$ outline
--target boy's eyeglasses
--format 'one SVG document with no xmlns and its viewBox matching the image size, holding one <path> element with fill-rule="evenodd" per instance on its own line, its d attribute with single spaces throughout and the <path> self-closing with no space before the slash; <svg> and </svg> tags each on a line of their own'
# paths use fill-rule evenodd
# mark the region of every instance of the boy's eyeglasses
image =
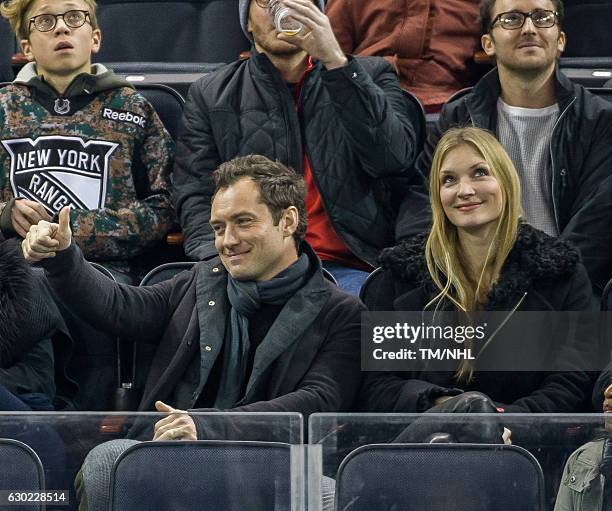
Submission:
<svg viewBox="0 0 612 511">
<path fill-rule="evenodd" d="M 73 28 L 77 28 L 82 26 L 86 22 L 89 15 L 89 12 L 85 10 L 70 10 L 61 14 L 40 14 L 29 19 L 30 24 L 29 29 L 33 25 L 39 32 L 47 32 L 53 30 L 56 26 L 58 18 L 62 18 L 67 27 Z"/>
<path fill-rule="evenodd" d="M 501 13 L 495 17 L 491 24 L 491 29 L 498 23 L 503 29 L 510 30 L 514 30 L 522 28 L 527 18 L 531 18 L 532 21 L 535 27 L 540 28 L 549 28 L 555 25 L 557 21 L 558 13 L 550 10 L 537 9 L 530 12 L 513 11 Z"/>
</svg>

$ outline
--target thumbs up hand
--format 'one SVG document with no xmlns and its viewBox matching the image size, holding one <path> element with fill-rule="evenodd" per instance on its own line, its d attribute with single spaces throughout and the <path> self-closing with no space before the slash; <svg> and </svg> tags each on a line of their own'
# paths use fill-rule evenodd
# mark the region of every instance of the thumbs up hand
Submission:
<svg viewBox="0 0 612 511">
<path fill-rule="evenodd" d="M 22 248 L 23 254 L 26 260 L 36 262 L 47 258 L 54 257 L 58 251 L 64 250 L 70 246 L 72 237 L 70 226 L 70 207 L 66 206 L 60 211 L 59 218 L 59 223 L 54 223 L 41 220 L 35 225 L 31 226 L 22 244 Z"/>
</svg>

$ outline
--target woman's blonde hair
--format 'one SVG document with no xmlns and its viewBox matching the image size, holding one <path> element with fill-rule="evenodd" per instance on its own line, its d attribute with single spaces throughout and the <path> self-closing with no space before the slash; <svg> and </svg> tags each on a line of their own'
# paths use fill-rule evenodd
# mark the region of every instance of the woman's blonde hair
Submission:
<svg viewBox="0 0 612 511">
<path fill-rule="evenodd" d="M 429 273 L 440 292 L 426 307 L 447 298 L 461 310 L 471 312 L 477 305 L 478 297 L 484 295 L 499 276 L 502 267 L 516 239 L 521 211 L 520 184 L 517 172 L 509 156 L 493 134 L 483 129 L 472 127 L 454 128 L 446 132 L 440 140 L 434 153 L 430 175 L 430 198 L 433 220 L 433 224 L 426 244 L 425 253 Z M 482 156 L 489 167 L 492 176 L 496 178 L 500 186 L 502 197 L 502 209 L 488 253 L 485 265 L 481 270 L 480 277 L 476 283 L 470 280 L 460 252 L 457 228 L 450 221 L 445 214 L 440 197 L 441 167 L 448 154 L 461 145 L 469 146 Z M 488 284 L 484 290 L 482 280 L 487 267 L 491 270 Z"/>
<path fill-rule="evenodd" d="M 520 183 L 517 172 L 509 156 L 493 134 L 480 128 L 468 127 L 464 128 L 454 128 L 445 133 L 438 143 L 433 157 L 430 175 L 430 199 L 433 219 L 433 223 L 425 248 L 426 263 L 430 274 L 439 292 L 425 307 L 438 306 L 444 299 L 448 299 L 460 310 L 469 314 L 483 304 L 492 285 L 498 279 L 506 259 L 516 240 L 521 211 Z M 492 176 L 496 178 L 500 186 L 502 198 L 502 208 L 483 267 L 476 282 L 470 277 L 460 247 L 457 228 L 450 222 L 443 209 L 440 193 L 442 164 L 451 151 L 463 145 L 469 146 L 482 156 L 489 168 Z M 462 364 L 457 376 L 458 380 L 470 380 L 473 372 L 471 366 Z"/>
<path fill-rule="evenodd" d="M 11 27 L 17 38 L 21 40 L 29 38 L 29 21 L 30 17 L 28 14 L 35 0 L 11 0 L 0 3 L 0 14 L 7 19 Z M 87 7 L 89 14 L 89 20 L 93 29 L 98 29 L 99 27 L 96 14 L 97 4 L 95 0 L 83 0 Z"/>
</svg>

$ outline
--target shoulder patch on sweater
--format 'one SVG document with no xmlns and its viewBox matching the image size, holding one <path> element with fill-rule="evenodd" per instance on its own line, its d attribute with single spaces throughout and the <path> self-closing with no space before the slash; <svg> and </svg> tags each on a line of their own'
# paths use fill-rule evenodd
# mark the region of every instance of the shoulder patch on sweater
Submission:
<svg viewBox="0 0 612 511">
<path fill-rule="evenodd" d="M 42 204 L 52 216 L 68 204 L 76 209 L 87 210 L 100 209 L 104 207 L 110 157 L 119 144 L 102 140 L 93 140 L 85 141 L 79 137 L 54 135 L 38 137 L 34 140 L 27 138 L 5 140 L 1 142 L 10 156 L 10 182 L 14 196 L 36 201 Z"/>
</svg>

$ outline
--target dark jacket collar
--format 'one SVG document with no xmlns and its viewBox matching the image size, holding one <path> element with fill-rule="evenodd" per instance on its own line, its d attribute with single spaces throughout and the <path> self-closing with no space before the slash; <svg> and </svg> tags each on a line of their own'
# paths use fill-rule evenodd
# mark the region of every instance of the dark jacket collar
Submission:
<svg viewBox="0 0 612 511">
<path fill-rule="evenodd" d="M 258 347 L 246 391 L 245 403 L 249 401 L 257 385 L 261 382 L 270 366 L 284 353 L 289 351 L 292 345 L 299 341 L 324 307 L 333 285 L 324 278 L 320 261 L 312 248 L 307 242 L 303 241 L 300 247 L 301 252 L 307 255 L 311 264 L 309 278 L 305 285 L 290 298 L 283 308 L 263 341 Z M 214 352 L 219 354 L 224 339 L 227 314 L 229 314 L 229 303 L 226 290 L 227 282 L 227 273 L 218 256 L 197 264 L 196 302 L 200 331 L 200 344 L 211 345 Z M 215 359 L 211 359 L 210 364 L 204 369 L 211 370 Z M 312 353 L 316 352 L 318 346 L 313 342 Z"/>
<path fill-rule="evenodd" d="M 496 117 L 490 113 L 496 112 L 495 106 L 498 99 L 501 94 L 501 86 L 497 67 L 486 74 L 474 87 L 471 94 L 467 96 L 466 103 L 471 116 L 476 125 L 481 126 L 486 126 L 490 129 L 495 128 L 493 120 Z M 557 98 L 561 112 L 565 109 L 576 96 L 576 87 L 560 70 L 557 65 L 555 71 Z"/>
<path fill-rule="evenodd" d="M 523 223 L 519 228 L 517 239 L 502 269 L 501 275 L 490 291 L 487 309 L 493 309 L 506 306 L 512 299 L 528 290 L 535 282 L 568 276 L 574 272 L 579 261 L 578 251 L 567 242 L 551 237 L 527 224 Z M 410 282 L 412 289 L 418 288 L 433 297 L 437 291 L 428 271 L 425 259 L 425 244 L 428 233 L 423 233 L 403 242 L 392 248 L 386 249 L 381 253 L 380 260 L 381 265 L 399 279 Z"/>
<path fill-rule="evenodd" d="M 285 84 L 278 70 L 266 54 L 259 52 L 253 47 L 251 51 L 251 55 L 249 59 L 250 64 L 254 66 L 259 72 L 269 75 L 274 78 L 280 83 Z M 313 71 L 321 69 L 324 65 L 317 60 L 311 59 L 312 67 L 307 71 L 310 75 Z"/>
</svg>

